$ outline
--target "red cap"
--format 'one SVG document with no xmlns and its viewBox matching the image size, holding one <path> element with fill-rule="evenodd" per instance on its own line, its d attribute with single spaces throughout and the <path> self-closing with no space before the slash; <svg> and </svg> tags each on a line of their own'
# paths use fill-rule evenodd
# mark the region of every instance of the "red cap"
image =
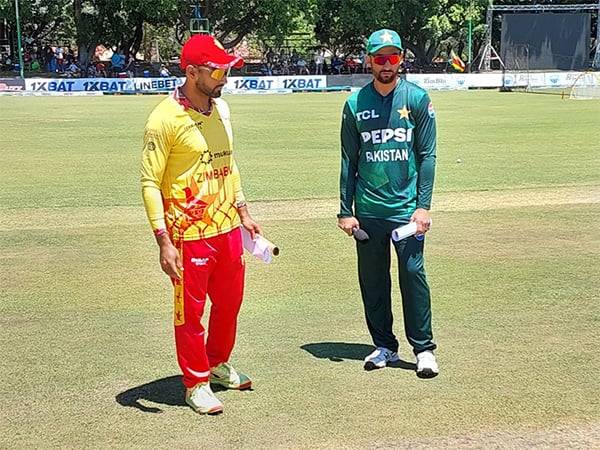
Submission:
<svg viewBox="0 0 600 450">
<path fill-rule="evenodd" d="M 222 45 L 218 40 L 211 36 L 206 34 L 196 34 L 186 41 L 182 49 L 180 61 L 180 66 L 184 72 L 188 65 L 203 65 L 220 69 L 227 69 L 231 67 L 239 68 L 243 66 L 244 62 L 241 57 L 227 53 Z"/>
</svg>

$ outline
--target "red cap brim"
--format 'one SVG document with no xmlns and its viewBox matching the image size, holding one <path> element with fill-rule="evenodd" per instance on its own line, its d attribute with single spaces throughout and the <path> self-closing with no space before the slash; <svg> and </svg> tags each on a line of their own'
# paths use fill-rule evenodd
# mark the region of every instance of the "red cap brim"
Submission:
<svg viewBox="0 0 600 450">
<path fill-rule="evenodd" d="M 240 68 L 244 66 L 244 61 L 241 57 L 234 55 L 227 54 L 227 58 L 213 58 L 216 60 L 207 61 L 203 64 L 209 67 L 221 69 Z M 218 59 L 220 61 L 215 61 Z"/>
</svg>

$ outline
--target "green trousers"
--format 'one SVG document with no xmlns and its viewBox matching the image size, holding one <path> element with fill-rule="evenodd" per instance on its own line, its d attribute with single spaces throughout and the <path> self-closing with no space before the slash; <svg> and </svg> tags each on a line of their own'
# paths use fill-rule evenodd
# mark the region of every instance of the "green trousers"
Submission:
<svg viewBox="0 0 600 450">
<path fill-rule="evenodd" d="M 370 236 L 369 241 L 357 242 L 358 266 L 359 281 L 368 329 L 376 346 L 398 351 L 398 341 L 393 332 L 393 318 L 391 302 L 391 283 L 390 268 L 391 260 L 390 243 L 393 243 L 398 259 L 400 288 L 402 300 L 405 334 L 415 354 L 427 350 L 433 350 L 437 347 L 432 340 L 430 291 L 426 278 L 423 254 L 424 240 L 419 241 L 413 236 L 397 242 L 390 241 L 392 229 L 404 224 L 398 222 L 376 219 L 358 218 L 360 225 Z"/>
</svg>

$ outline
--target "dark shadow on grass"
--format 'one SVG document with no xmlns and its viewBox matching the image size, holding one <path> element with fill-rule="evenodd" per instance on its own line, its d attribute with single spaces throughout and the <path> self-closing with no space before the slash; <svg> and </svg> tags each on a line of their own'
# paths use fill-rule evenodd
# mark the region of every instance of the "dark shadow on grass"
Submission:
<svg viewBox="0 0 600 450">
<path fill-rule="evenodd" d="M 182 375 L 163 378 L 132 388 L 118 394 L 115 399 L 119 404 L 123 406 L 136 408 L 144 412 L 155 413 L 162 413 L 161 409 L 157 407 L 149 407 L 140 403 L 139 400 L 145 400 L 154 403 L 172 406 L 187 406 L 185 399 L 185 388 L 182 382 Z M 213 392 L 218 392 L 226 390 L 223 386 L 211 384 L 211 388 Z"/>
<path fill-rule="evenodd" d="M 160 379 L 132 388 L 120 393 L 116 397 L 116 401 L 123 406 L 136 408 L 144 412 L 155 413 L 163 412 L 159 407 L 149 407 L 140 403 L 139 400 L 146 400 L 153 403 L 162 404 L 172 406 L 186 406 L 185 399 L 185 389 L 182 383 L 182 376 L 172 376 Z"/>
<path fill-rule="evenodd" d="M 328 359 L 334 362 L 341 362 L 345 360 L 357 360 L 361 361 L 369 354 L 374 351 L 375 347 L 371 345 L 353 343 L 335 342 L 323 342 L 319 343 L 304 344 L 300 348 L 317 358 L 324 359 Z M 388 367 L 399 368 L 407 370 L 416 370 L 416 364 L 402 360 L 396 363 L 389 364 Z"/>
</svg>

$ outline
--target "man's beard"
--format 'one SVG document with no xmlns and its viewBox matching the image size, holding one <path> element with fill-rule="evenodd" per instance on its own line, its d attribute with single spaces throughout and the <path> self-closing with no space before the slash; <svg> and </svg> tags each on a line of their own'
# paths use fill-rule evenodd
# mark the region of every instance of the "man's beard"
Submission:
<svg viewBox="0 0 600 450">
<path fill-rule="evenodd" d="M 384 84 L 390 84 L 396 81 L 396 80 L 398 76 L 397 72 L 386 72 L 384 76 L 381 71 L 376 75 L 376 79 L 380 82 Z"/>
<path fill-rule="evenodd" d="M 216 88 L 208 95 L 212 98 L 217 98 L 221 96 L 222 92 L 222 87 L 220 86 Z"/>
<path fill-rule="evenodd" d="M 213 90 L 210 89 L 202 83 L 201 82 L 197 82 L 196 84 L 196 88 L 204 94 L 210 98 L 217 98 L 221 96 L 223 86 L 218 86 L 212 89 Z"/>
</svg>

